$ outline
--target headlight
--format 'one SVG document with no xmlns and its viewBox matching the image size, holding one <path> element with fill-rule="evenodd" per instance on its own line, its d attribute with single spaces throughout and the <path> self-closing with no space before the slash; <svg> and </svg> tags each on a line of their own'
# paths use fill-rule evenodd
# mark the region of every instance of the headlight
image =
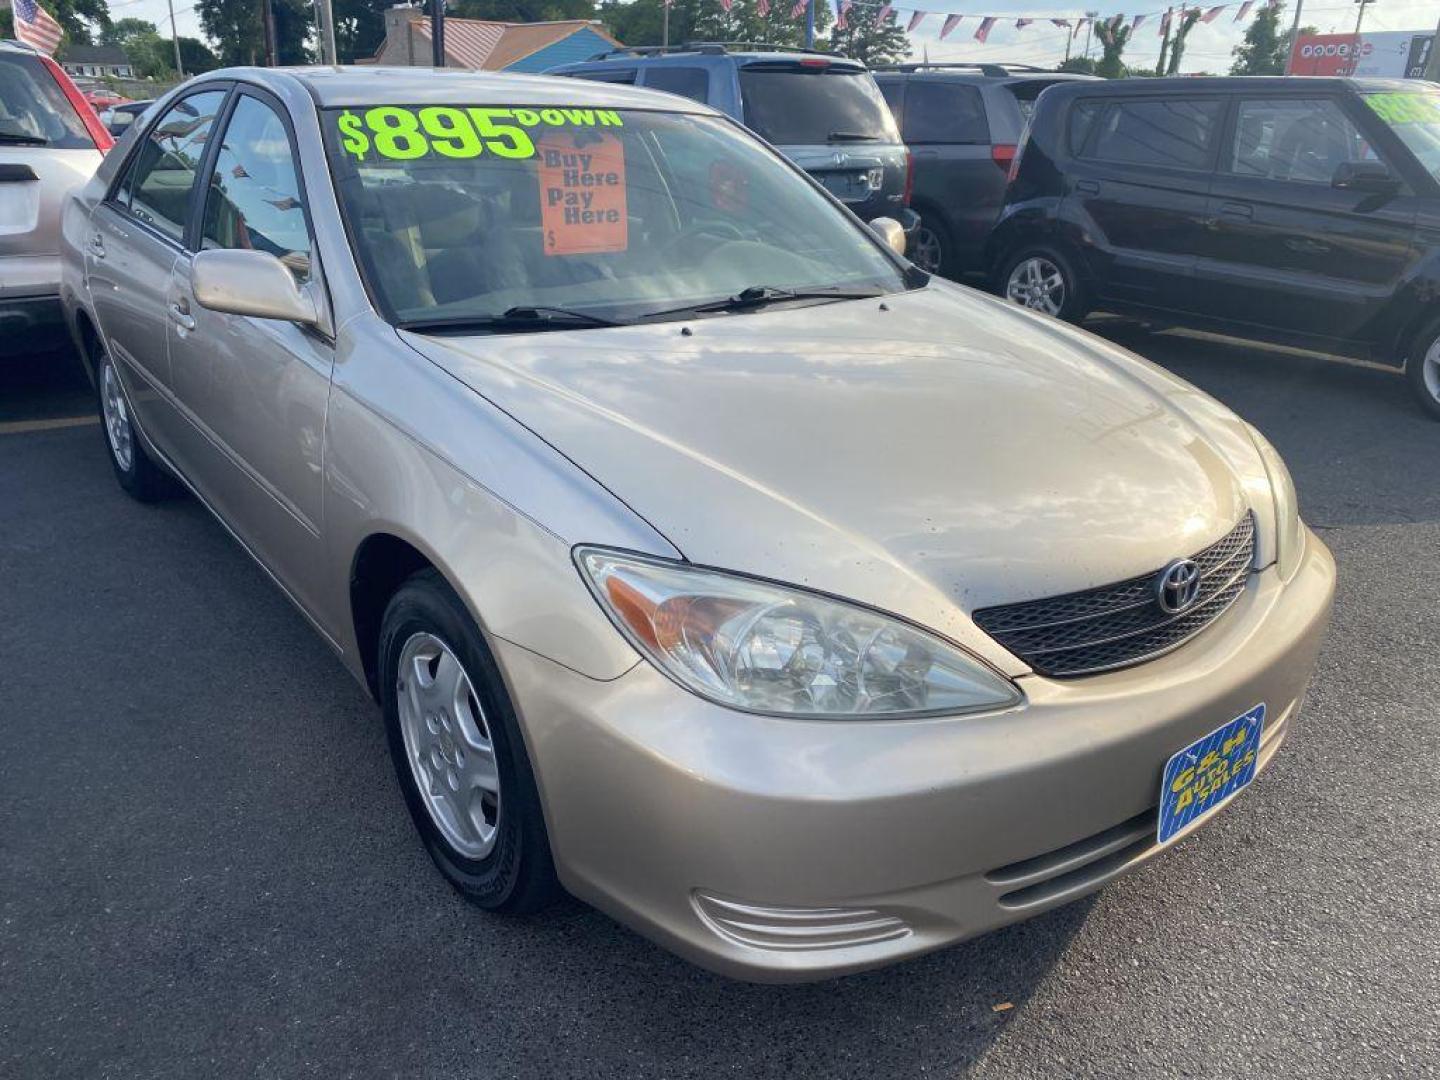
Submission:
<svg viewBox="0 0 1440 1080">
<path fill-rule="evenodd" d="M 894 717 L 960 713 L 1015 705 L 1021 698 L 1013 684 L 957 647 L 901 621 L 849 603 L 745 577 L 664 560 L 592 548 L 578 548 L 574 558 L 600 604 L 639 652 L 680 685 L 715 703 L 750 712 L 799 717 Z"/>
<path fill-rule="evenodd" d="M 1279 453 L 1267 439 L 1252 425 L 1247 426 L 1266 468 L 1275 505 L 1276 537 L 1276 561 L 1282 580 L 1288 581 L 1298 568 L 1305 549 L 1305 530 L 1298 513 L 1298 500 L 1292 477 Z"/>
</svg>

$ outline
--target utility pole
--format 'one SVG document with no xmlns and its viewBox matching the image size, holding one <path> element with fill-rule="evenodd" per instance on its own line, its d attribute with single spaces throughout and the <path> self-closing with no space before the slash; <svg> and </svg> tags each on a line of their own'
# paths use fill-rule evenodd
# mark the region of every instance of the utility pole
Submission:
<svg viewBox="0 0 1440 1080">
<path fill-rule="evenodd" d="M 1364 14 L 1367 4 L 1375 2 L 1377 0 L 1354 0 L 1358 5 L 1358 12 L 1350 58 L 1349 73 L 1353 74 L 1359 65 L 1361 49 L 1361 35 Z"/>
<path fill-rule="evenodd" d="M 1078 28 L 1078 21 L 1070 26 L 1065 45 L 1064 61 L 1068 63 L 1075 34 Z"/>
<path fill-rule="evenodd" d="M 177 75 L 182 81 L 185 77 L 176 28 L 173 4 L 173 0 L 167 0 L 167 4 L 172 32 L 172 41 L 175 58 Z"/>
<path fill-rule="evenodd" d="M 1289 74 L 1296 69 L 1295 61 L 1303 4 L 1303 0 L 1295 0 L 1295 9 L 1291 32 L 1291 44 L 1290 55 L 1285 74 Z"/>
<path fill-rule="evenodd" d="M 662 47 L 668 48 L 669 44 L 669 20 L 671 0 L 662 0 Z"/>
<path fill-rule="evenodd" d="M 1085 11 L 1087 35 L 1084 55 L 1087 60 L 1089 58 L 1094 20 L 1098 17 L 1099 11 Z"/>
<path fill-rule="evenodd" d="M 278 65 L 278 51 L 274 15 L 271 0 L 261 0 L 261 9 L 263 41 L 264 46 L 265 66 L 273 67 Z"/>
<path fill-rule="evenodd" d="M 321 64 L 338 65 L 331 0 L 315 0 Z"/>
<path fill-rule="evenodd" d="M 815 28 L 815 4 L 816 0 L 809 0 L 807 7 L 807 16 L 805 42 L 805 48 L 810 51 L 814 46 Z"/>
<path fill-rule="evenodd" d="M 444 0 L 432 0 L 432 66 L 436 68 L 444 68 L 446 64 L 445 44 L 444 40 L 445 22 Z"/>
</svg>

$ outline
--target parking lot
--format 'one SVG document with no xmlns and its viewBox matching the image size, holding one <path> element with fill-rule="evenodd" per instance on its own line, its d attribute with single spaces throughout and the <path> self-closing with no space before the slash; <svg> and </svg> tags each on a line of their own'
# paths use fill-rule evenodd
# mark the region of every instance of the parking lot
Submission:
<svg viewBox="0 0 1440 1080">
<path fill-rule="evenodd" d="M 376 710 L 302 618 L 193 500 L 141 507 L 117 489 L 89 409 L 88 390 L 63 357 L 7 364 L 0 376 L 0 942 L 0 1075 L 20 1077 L 373 1076 L 581 1077 L 1258 1076 L 1413 1077 L 1440 1074 L 1440 648 L 1440 425 L 1419 415 L 1398 372 L 1111 321 L 1095 327 L 1212 392 L 1260 427 L 1283 452 L 1300 488 L 1302 512 L 1337 555 L 1341 572 L 1334 622 L 1302 720 L 1272 769 L 1208 829 L 1091 899 L 929 957 L 879 972 L 795 989 L 734 984 L 694 968 L 575 901 L 532 919 L 496 919 L 464 904 L 433 869 L 404 814 Z"/>
</svg>

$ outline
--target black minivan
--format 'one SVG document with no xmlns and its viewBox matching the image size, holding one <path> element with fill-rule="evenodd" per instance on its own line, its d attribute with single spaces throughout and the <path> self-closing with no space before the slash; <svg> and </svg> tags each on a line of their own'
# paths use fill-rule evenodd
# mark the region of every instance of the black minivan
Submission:
<svg viewBox="0 0 1440 1080">
<path fill-rule="evenodd" d="M 1017 303 L 1074 321 L 1096 308 L 1406 366 L 1411 385 L 1427 411 L 1440 419 L 1440 86 L 1426 82 L 1358 79 L 1252 77 L 1156 79 L 1057 84 L 1041 94 L 986 253 L 997 291 Z"/>
</svg>

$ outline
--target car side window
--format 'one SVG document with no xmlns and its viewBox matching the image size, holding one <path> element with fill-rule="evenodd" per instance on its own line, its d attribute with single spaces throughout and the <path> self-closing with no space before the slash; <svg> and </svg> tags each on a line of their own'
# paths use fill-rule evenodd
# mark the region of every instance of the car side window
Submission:
<svg viewBox="0 0 1440 1080">
<path fill-rule="evenodd" d="M 904 115 L 904 141 L 915 144 L 985 144 L 990 140 L 982 97 L 977 87 L 964 84 L 915 80 L 909 88 Z"/>
<path fill-rule="evenodd" d="M 1334 99 L 1311 99 L 1263 99 L 1241 100 L 1238 107 L 1234 138 L 1222 164 L 1225 171 L 1241 176 L 1328 185 L 1341 163 L 1380 160 Z"/>
<path fill-rule="evenodd" d="M 633 85 L 636 81 L 637 69 L 630 69 L 620 68 L 575 72 L 572 76 L 592 81 Z"/>
<path fill-rule="evenodd" d="M 242 94 L 230 116 L 208 185 L 201 240 L 202 249 L 250 249 L 271 252 L 303 283 L 311 273 L 311 242 L 305 214 L 305 205 L 289 135 L 279 115 L 270 105 L 252 96 Z"/>
<path fill-rule="evenodd" d="M 189 95 L 172 105 L 147 132 L 114 199 L 129 214 L 177 242 L 182 239 L 193 203 L 198 168 L 217 114 L 227 94 L 226 90 L 218 89 Z"/>
<path fill-rule="evenodd" d="M 903 123 L 903 109 L 905 84 L 903 80 L 887 79 L 877 79 L 877 84 L 898 126 Z"/>
<path fill-rule="evenodd" d="M 1187 169 L 1205 169 L 1210 166 L 1212 147 L 1224 108 L 1222 99 L 1187 99 L 1122 101 L 1113 103 L 1097 124 L 1082 156 L 1110 162 Z"/>
<path fill-rule="evenodd" d="M 648 88 L 671 93 L 703 103 L 708 102 L 709 76 L 704 68 L 669 66 L 657 66 L 646 69 L 644 85 Z"/>
</svg>

